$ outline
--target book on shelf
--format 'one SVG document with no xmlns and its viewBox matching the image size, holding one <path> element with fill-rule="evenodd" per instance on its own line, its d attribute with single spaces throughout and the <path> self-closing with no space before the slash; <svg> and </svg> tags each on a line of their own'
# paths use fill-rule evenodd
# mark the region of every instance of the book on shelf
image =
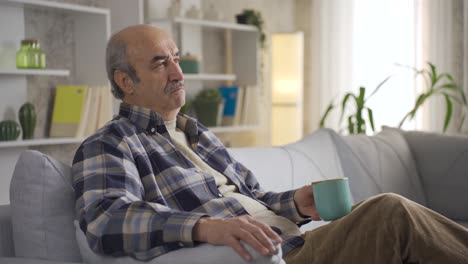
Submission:
<svg viewBox="0 0 468 264">
<path fill-rule="evenodd" d="M 50 137 L 85 137 L 90 135 L 109 121 L 112 117 L 112 96 L 109 87 L 101 86 L 92 87 L 80 86 L 69 86 L 59 85 L 57 89 L 52 117 L 52 121 L 50 133 Z M 82 90 L 81 96 L 72 95 L 72 91 L 78 88 Z"/>
<path fill-rule="evenodd" d="M 103 86 L 97 86 L 95 87 L 89 87 L 89 92 L 85 104 L 82 121 L 80 124 L 76 137 L 85 137 L 90 135 L 98 129 L 106 124 L 112 117 L 112 96 L 109 87 Z"/>
<path fill-rule="evenodd" d="M 84 103 L 88 89 L 86 86 L 78 85 L 57 85 L 56 90 L 50 128 L 49 137 L 74 137 L 78 129 L 81 120 Z"/>
<path fill-rule="evenodd" d="M 258 97 L 257 90 L 259 90 L 254 87 L 245 86 L 244 90 L 243 99 L 242 105 L 240 125 L 253 125 L 258 123 L 258 115 L 259 111 L 258 106 Z"/>
<path fill-rule="evenodd" d="M 242 116 L 243 112 L 244 104 L 244 99 L 245 87 L 239 87 L 238 89 L 237 98 L 237 102 L 235 106 L 233 122 L 233 126 L 237 126 L 241 125 Z"/>
<path fill-rule="evenodd" d="M 224 100 L 224 105 L 222 123 L 223 126 L 229 126 L 233 125 L 234 121 L 236 106 L 238 103 L 238 95 L 239 87 L 237 86 L 230 85 L 220 86 L 219 90 Z"/>
</svg>

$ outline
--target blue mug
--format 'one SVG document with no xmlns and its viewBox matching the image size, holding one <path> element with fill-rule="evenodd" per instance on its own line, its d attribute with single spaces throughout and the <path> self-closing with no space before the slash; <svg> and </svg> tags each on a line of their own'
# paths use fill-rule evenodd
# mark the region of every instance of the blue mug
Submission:
<svg viewBox="0 0 468 264">
<path fill-rule="evenodd" d="M 339 178 L 335 179 L 332 179 L 315 182 L 312 183 L 313 194 L 317 211 L 319 215 L 322 219 L 326 221 L 330 221 L 338 219 L 350 213 L 352 208 L 352 200 L 349 185 L 348 178 Z"/>
</svg>

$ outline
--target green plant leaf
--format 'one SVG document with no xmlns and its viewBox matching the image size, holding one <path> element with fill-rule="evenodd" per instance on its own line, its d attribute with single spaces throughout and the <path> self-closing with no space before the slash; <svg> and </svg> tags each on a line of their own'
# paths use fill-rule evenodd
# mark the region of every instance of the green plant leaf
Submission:
<svg viewBox="0 0 468 264">
<path fill-rule="evenodd" d="M 410 116 L 409 114 L 410 119 L 414 118 L 415 113 L 416 113 L 419 108 L 424 102 L 426 99 L 431 93 L 430 92 L 428 93 L 422 93 L 417 99 L 414 107 L 410 112 Z"/>
<path fill-rule="evenodd" d="M 463 89 L 463 87 L 459 86 L 452 82 L 453 83 L 448 83 L 441 85 L 438 89 L 440 90 L 447 89 L 455 91 L 459 93 L 462 98 L 462 104 L 466 106 L 467 105 L 467 101 L 465 93 Z M 451 76 L 448 74 L 447 74 L 447 75 Z M 452 98 L 455 99 L 455 97 Z"/>
<path fill-rule="evenodd" d="M 430 90 L 432 90 L 435 86 L 439 78 L 438 78 L 435 65 L 431 64 L 433 63 L 428 62 L 428 63 L 430 67 L 430 74 L 429 74 L 431 81 L 431 85 Z"/>
<path fill-rule="evenodd" d="M 341 123 L 344 116 L 346 105 L 347 102 L 350 97 L 353 97 L 356 101 L 357 99 L 354 94 L 350 93 L 348 93 L 344 96 L 341 106 L 342 104 L 342 110 L 340 116 L 340 123 Z"/>
<path fill-rule="evenodd" d="M 374 90 L 365 100 L 366 101 L 368 101 L 383 85 L 384 84 L 394 75 L 390 75 L 386 77 Z"/>
<path fill-rule="evenodd" d="M 415 114 L 419 108 L 424 102 L 426 98 L 427 94 L 425 93 L 423 93 L 418 96 L 418 97 L 413 108 L 406 114 L 400 122 L 399 124 L 399 128 L 401 128 L 401 127 L 406 120 L 407 119 L 409 118 L 410 120 L 413 119 Z"/>
<path fill-rule="evenodd" d="M 446 94 L 453 100 L 457 103 L 461 105 L 465 105 L 462 99 L 456 97 L 454 94 L 450 94 L 443 90 L 439 90 L 434 94 L 444 95 Z"/>
<path fill-rule="evenodd" d="M 446 131 L 450 122 L 452 116 L 453 106 L 452 102 L 448 94 L 444 94 L 445 99 L 446 103 L 446 112 L 445 116 L 443 132 L 447 132 Z"/>
<path fill-rule="evenodd" d="M 452 75 L 448 73 L 444 73 L 440 75 L 442 76 L 440 77 L 445 77 L 451 81 L 454 82 L 454 79 Z"/>
<path fill-rule="evenodd" d="M 448 83 L 444 84 L 438 87 L 437 89 L 444 89 L 457 90 L 458 92 L 458 86 L 456 84 L 452 83 Z"/>
<path fill-rule="evenodd" d="M 350 134 L 354 134 L 355 133 L 354 130 L 354 123 L 352 119 L 353 119 L 353 116 L 349 116 L 348 119 L 348 130 Z"/>
<path fill-rule="evenodd" d="M 368 113 L 368 117 L 372 131 L 375 132 L 375 129 L 373 115 L 373 111 L 369 108 L 367 108 Z"/>
<path fill-rule="evenodd" d="M 366 89 L 366 88 L 361 86 L 359 90 L 359 95 L 357 99 L 357 103 L 358 109 L 362 109 L 364 105 L 364 100 Z"/>
<path fill-rule="evenodd" d="M 325 112 L 320 121 L 320 128 L 323 128 L 326 120 L 329 114 L 334 108 L 335 106 L 333 104 L 333 100 L 327 107 L 327 108 Z"/>
</svg>

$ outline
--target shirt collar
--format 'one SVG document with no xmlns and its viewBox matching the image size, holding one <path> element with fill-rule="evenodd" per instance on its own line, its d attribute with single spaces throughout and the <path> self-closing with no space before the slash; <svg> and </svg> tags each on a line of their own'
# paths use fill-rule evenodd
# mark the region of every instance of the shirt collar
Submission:
<svg viewBox="0 0 468 264">
<path fill-rule="evenodd" d="M 154 134 L 158 133 L 167 136 L 168 132 L 164 122 L 164 120 L 160 114 L 150 109 L 143 107 L 135 105 L 128 104 L 122 102 L 120 105 L 119 116 L 124 117 L 128 119 L 137 126 L 141 128 L 149 133 Z M 190 144 L 198 144 L 198 128 L 196 120 L 184 114 L 179 112 L 176 119 L 176 127 L 178 128 L 186 134 Z"/>
</svg>

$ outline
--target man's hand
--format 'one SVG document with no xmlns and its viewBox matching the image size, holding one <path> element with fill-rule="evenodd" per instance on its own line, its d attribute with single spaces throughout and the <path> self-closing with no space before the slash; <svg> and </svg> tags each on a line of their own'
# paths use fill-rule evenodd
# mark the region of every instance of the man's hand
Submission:
<svg viewBox="0 0 468 264">
<path fill-rule="evenodd" d="M 303 215 L 310 216 L 312 220 L 321 220 L 321 219 L 318 214 L 316 209 L 315 204 L 312 187 L 311 185 L 305 185 L 296 191 L 294 195 L 294 201 L 299 212 Z"/>
<path fill-rule="evenodd" d="M 249 214 L 237 217 L 224 219 L 208 217 L 202 218 L 195 224 L 193 231 L 193 240 L 218 245 L 227 245 L 233 248 L 241 257 L 247 261 L 251 261 L 252 257 L 245 248 L 241 245 L 240 241 L 244 242 L 261 254 L 265 256 L 276 253 L 276 249 L 271 240 L 275 241 L 277 244 L 282 242 L 282 238 L 278 235 L 267 225 L 254 219 Z"/>
</svg>

